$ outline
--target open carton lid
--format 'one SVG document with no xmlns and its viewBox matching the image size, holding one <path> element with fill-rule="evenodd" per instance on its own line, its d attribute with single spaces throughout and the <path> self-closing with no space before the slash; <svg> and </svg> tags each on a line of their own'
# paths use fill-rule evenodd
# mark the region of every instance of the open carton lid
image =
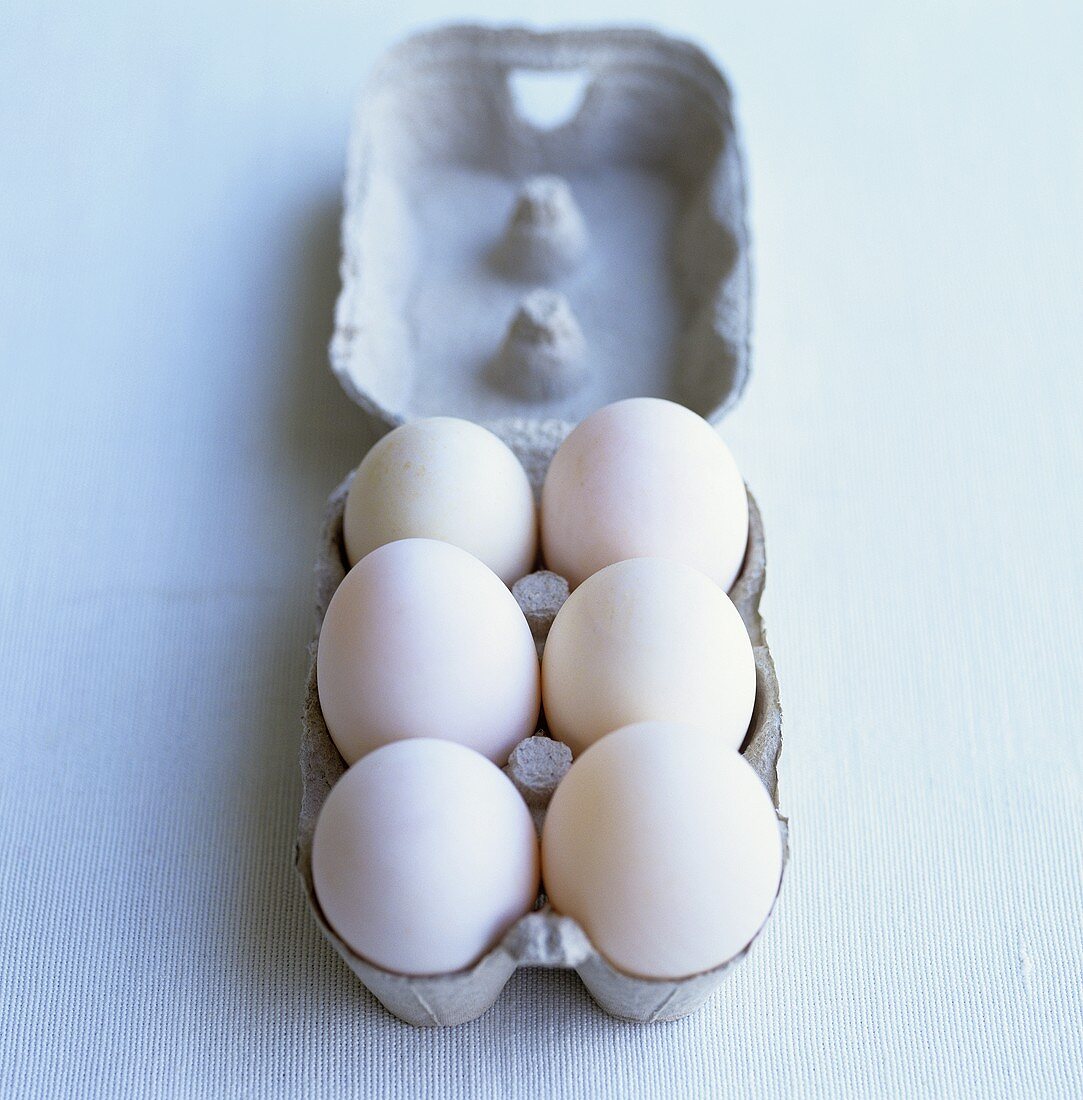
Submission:
<svg viewBox="0 0 1083 1100">
<path fill-rule="evenodd" d="M 669 397 L 716 423 L 740 397 L 749 372 L 750 271 L 744 171 L 726 79 L 699 48 L 649 30 L 607 29 L 545 32 L 460 26 L 418 34 L 393 49 L 376 68 L 362 96 L 351 140 L 342 231 L 342 282 L 331 349 L 332 368 L 349 396 L 389 427 L 423 415 L 455 415 L 485 422 L 577 422 L 597 407 L 628 396 Z"/>
</svg>

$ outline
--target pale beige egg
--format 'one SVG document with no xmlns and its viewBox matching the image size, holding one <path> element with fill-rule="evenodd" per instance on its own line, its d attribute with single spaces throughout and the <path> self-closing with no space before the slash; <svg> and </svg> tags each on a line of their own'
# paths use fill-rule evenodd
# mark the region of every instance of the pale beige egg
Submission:
<svg viewBox="0 0 1083 1100">
<path fill-rule="evenodd" d="M 410 975 L 445 973 L 468 967 L 498 943 L 511 924 L 533 907 L 539 890 L 539 846 L 529 810 L 507 776 L 478 753 L 451 742 L 422 739 L 387 744 L 353 765 L 332 789 L 319 815 L 313 843 L 312 870 L 317 897 L 327 922 L 357 955 L 382 968 Z"/>
<path fill-rule="evenodd" d="M 625 727 L 601 739 L 576 760 L 555 792 L 545 820 L 542 841 L 543 884 L 554 910 L 577 920 L 601 954 L 617 969 L 644 978 L 679 979 L 715 968 L 739 954 L 760 930 L 774 903 L 782 871 L 782 841 L 773 803 L 756 774 L 738 753 L 695 729 L 671 723 L 655 722 Z"/>
<path fill-rule="evenodd" d="M 543 709 L 552 736 L 568 744 L 576 755 L 610 731 L 635 722 L 664 719 L 697 727 L 729 749 L 738 749 L 745 736 L 755 703 L 756 675 L 752 646 L 741 616 L 725 592 L 704 574 L 685 564 L 661 558 L 636 558 L 610 565 L 587 578 L 569 597 L 556 616 L 545 644 L 542 666 Z"/>
<path fill-rule="evenodd" d="M 541 539 L 545 566 L 567 578 L 573 588 L 604 566 L 633 557 L 662 557 L 681 561 L 698 569 L 728 591 L 743 565 L 748 535 L 748 501 L 743 480 L 729 449 L 706 420 L 679 404 L 655 398 L 632 398 L 603 407 L 582 421 L 556 451 L 544 481 L 541 506 Z"/>
<path fill-rule="evenodd" d="M 505 584 L 474 556 L 451 544 L 429 539 L 407 539 L 386 544 L 371 552 L 349 571 L 331 599 L 320 633 L 317 654 L 317 687 L 322 711 L 335 744 L 348 764 L 389 741 L 426 737 L 460 742 L 503 766 L 513 746 L 536 731 L 540 705 L 540 673 L 536 649 L 526 618 Z"/>
<path fill-rule="evenodd" d="M 526 472 L 511 449 L 491 431 L 469 421 L 448 417 L 434 417 L 405 423 L 380 439 L 365 456 L 350 483 L 344 515 L 344 535 L 348 559 L 352 565 L 379 546 L 400 539 L 419 537 L 441 540 L 460 547 L 486 563 L 508 586 L 532 570 L 537 552 L 536 504 Z"/>
</svg>

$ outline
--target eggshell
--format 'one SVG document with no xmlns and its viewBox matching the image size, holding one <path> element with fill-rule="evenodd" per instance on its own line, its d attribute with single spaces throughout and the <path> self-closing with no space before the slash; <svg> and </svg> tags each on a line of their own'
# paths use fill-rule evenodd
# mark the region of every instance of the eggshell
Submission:
<svg viewBox="0 0 1083 1100">
<path fill-rule="evenodd" d="M 470 966 L 499 940 L 511 924 L 533 907 L 539 888 L 539 849 L 530 812 L 509 779 L 486 758 L 462 746 L 444 741 L 417 739 L 384 746 L 353 765 L 332 789 L 320 813 L 313 842 L 313 874 L 317 897 L 329 924 L 354 952 L 378 966 L 409 975 L 444 973 Z"/>
<path fill-rule="evenodd" d="M 728 591 L 742 566 L 748 537 L 747 493 L 740 473 L 726 445 L 706 421 L 683 406 L 656 398 L 632 398 L 603 407 L 580 423 L 556 452 L 544 482 L 541 505 L 542 552 L 547 568 L 567 578 L 572 588 L 609 564 L 635 557 L 664 557 L 696 567 Z"/>
<path fill-rule="evenodd" d="M 434 417 L 407 423 L 391 431 L 372 447 L 358 467 L 349 490 L 344 521 L 345 545 L 351 565 L 379 546 L 400 539 L 418 537 L 436 539 L 456 545 L 483 561 L 509 586 L 532 570 L 537 553 L 536 505 L 526 472 L 508 446 L 491 432 L 469 421 L 450 417 Z"/>
<path fill-rule="evenodd" d="M 740 614 L 730 599 L 708 576 L 682 563 L 659 558 L 637 558 L 610 565 L 586 579 L 559 609 L 545 643 L 542 666 L 543 707 L 551 734 L 569 745 L 576 756 L 608 732 L 635 722 L 657 719 L 692 725 L 707 732 L 727 748 L 739 749 L 748 729 L 756 697 L 755 659 L 749 637 Z"/>
<path fill-rule="evenodd" d="M 694 729 L 671 723 L 653 722 L 628 726 L 601 739 L 576 760 L 550 800 L 542 837 L 543 881 L 553 909 L 578 921 L 600 953 L 615 967 L 631 975 L 655 979 L 680 979 L 717 967 L 744 950 L 770 914 L 781 878 L 783 846 L 772 800 L 752 769 L 739 754 Z"/>
<path fill-rule="evenodd" d="M 319 637 L 317 661 L 319 700 L 333 740 L 348 764 L 387 742 L 408 738 L 434 737 L 462 743 L 503 766 L 513 746 L 535 731 L 540 705 L 540 672 L 532 633 L 518 604 L 497 575 L 464 550 L 444 542 L 410 538 L 380 546 L 351 569 L 332 597 Z"/>
</svg>

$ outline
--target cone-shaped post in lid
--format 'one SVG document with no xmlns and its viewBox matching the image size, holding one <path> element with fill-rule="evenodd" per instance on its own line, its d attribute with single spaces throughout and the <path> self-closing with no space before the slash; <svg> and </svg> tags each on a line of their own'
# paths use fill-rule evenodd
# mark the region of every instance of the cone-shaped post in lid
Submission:
<svg viewBox="0 0 1083 1100">
<path fill-rule="evenodd" d="M 547 289 L 535 289 L 524 296 L 511 322 L 494 364 L 494 381 L 504 389 L 531 400 L 541 401 L 566 396 L 581 385 L 586 376 L 586 344 L 580 327 L 564 294 Z"/>
<path fill-rule="evenodd" d="M 497 251 L 498 264 L 506 275 L 515 279 L 544 281 L 568 272 L 580 262 L 588 246 L 588 236 L 584 220 L 567 182 L 556 175 L 540 175 L 527 179 L 521 186 L 508 224 Z"/>
</svg>

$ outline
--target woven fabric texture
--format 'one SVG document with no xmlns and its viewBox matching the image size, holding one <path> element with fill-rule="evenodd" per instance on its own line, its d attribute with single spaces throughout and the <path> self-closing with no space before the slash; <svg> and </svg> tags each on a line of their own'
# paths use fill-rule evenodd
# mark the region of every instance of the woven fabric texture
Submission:
<svg viewBox="0 0 1083 1100">
<path fill-rule="evenodd" d="M 316 931 L 290 864 L 299 800 L 299 720 L 313 607 L 312 565 L 324 499 L 371 442 L 371 430 L 330 378 L 325 351 L 337 285 L 339 190 L 353 95 L 377 52 L 410 26 L 452 16 L 510 17 L 507 5 L 296 3 L 5 5 L 0 44 L 0 1096 L 297 1096 L 448 1097 L 1070 1097 L 1083 1095 L 1083 602 L 1081 501 L 1083 385 L 1083 92 L 1076 55 L 1083 24 L 1075 4 L 729 7 L 687 0 L 666 6 L 671 27 L 703 41 L 733 77 L 751 166 L 756 305 L 752 382 L 723 430 L 760 502 L 767 534 L 766 622 L 784 699 L 781 801 L 791 820 L 792 857 L 777 913 L 756 949 L 697 1017 L 653 1027 L 607 1019 L 568 973 L 519 972 L 485 1018 L 452 1031 L 416 1031 L 387 1017 Z M 658 21 L 657 4 L 524 4 L 523 18 Z"/>
</svg>

